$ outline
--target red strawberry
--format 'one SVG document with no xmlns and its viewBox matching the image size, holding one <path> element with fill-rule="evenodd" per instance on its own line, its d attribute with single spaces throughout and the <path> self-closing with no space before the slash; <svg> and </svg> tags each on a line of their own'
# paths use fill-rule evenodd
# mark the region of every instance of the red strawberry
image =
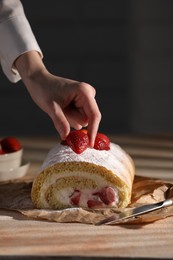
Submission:
<svg viewBox="0 0 173 260">
<path fill-rule="evenodd" d="M 68 145 L 66 140 L 62 140 L 61 143 L 61 144 L 66 146 L 67 145 Z M 85 129 L 82 129 L 78 131 L 81 131 L 86 134 L 87 134 L 87 130 Z"/>
<path fill-rule="evenodd" d="M 109 150 L 110 148 L 110 141 L 108 137 L 106 135 L 101 133 L 97 133 L 95 140 L 94 149 L 99 150 Z"/>
<path fill-rule="evenodd" d="M 70 202 L 74 205 L 78 206 L 79 204 L 81 193 L 79 190 L 75 190 L 71 197 L 70 198 Z"/>
<path fill-rule="evenodd" d="M 115 200 L 115 193 L 113 189 L 114 188 L 108 187 L 103 188 L 99 193 L 99 196 L 102 201 L 107 205 L 108 205 L 114 202 Z"/>
<path fill-rule="evenodd" d="M 80 131 L 84 132 L 86 135 L 88 133 L 87 129 L 81 129 Z"/>
<path fill-rule="evenodd" d="M 13 137 L 7 137 L 5 138 L 0 141 L 1 147 L 4 152 L 9 153 L 17 151 L 21 149 L 22 148 L 20 142 L 18 141 L 19 140 Z"/>
<path fill-rule="evenodd" d="M 0 150 L 0 155 L 2 154 L 6 154 L 5 153 L 1 148 Z"/>
<path fill-rule="evenodd" d="M 87 204 L 89 208 L 96 208 L 103 207 L 103 203 L 101 201 L 95 200 L 91 200 L 91 199 L 87 201 Z"/>
<path fill-rule="evenodd" d="M 66 142 L 68 146 L 70 146 L 73 151 L 78 154 L 82 153 L 85 149 L 86 150 L 89 144 L 89 139 L 87 134 L 80 130 L 74 130 L 70 132 L 66 139 Z"/>
</svg>

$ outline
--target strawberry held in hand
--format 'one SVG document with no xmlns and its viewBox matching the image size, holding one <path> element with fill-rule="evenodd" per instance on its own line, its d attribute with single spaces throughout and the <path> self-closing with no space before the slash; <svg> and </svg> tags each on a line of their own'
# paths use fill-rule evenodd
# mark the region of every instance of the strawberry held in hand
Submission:
<svg viewBox="0 0 173 260">
<path fill-rule="evenodd" d="M 89 147 L 89 140 L 86 128 L 81 130 L 75 130 L 71 131 L 69 135 L 67 136 L 66 140 L 62 141 L 61 144 L 66 145 L 68 145 L 75 153 L 80 154 L 84 151 Z M 108 137 L 104 134 L 100 133 L 97 133 L 94 146 L 94 149 L 99 150 L 109 150 L 110 148 L 110 141 Z"/>
<path fill-rule="evenodd" d="M 21 149 L 22 148 L 20 142 L 18 141 L 19 140 L 13 137 L 7 137 L 3 139 L 0 142 L 1 148 L 4 153 L 9 153 L 17 151 Z"/>
<path fill-rule="evenodd" d="M 75 153 L 79 154 L 86 150 L 89 144 L 89 140 L 88 135 L 84 132 L 80 130 L 74 130 L 70 132 L 65 141 L 66 144 L 71 147 L 71 148 Z"/>
</svg>

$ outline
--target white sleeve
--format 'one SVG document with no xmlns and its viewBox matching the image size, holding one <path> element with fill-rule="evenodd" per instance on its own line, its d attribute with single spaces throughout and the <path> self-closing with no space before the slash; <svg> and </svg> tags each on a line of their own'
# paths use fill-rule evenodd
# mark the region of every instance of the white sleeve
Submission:
<svg viewBox="0 0 173 260">
<path fill-rule="evenodd" d="M 0 62 L 3 70 L 6 75 L 11 82 L 18 82 L 21 78 L 17 70 L 14 66 L 14 60 L 22 54 L 29 51 L 34 50 L 39 52 L 41 57 L 43 57 L 42 53 L 33 33 L 28 21 L 24 13 L 23 6 L 19 0 L 0 0 Z"/>
</svg>

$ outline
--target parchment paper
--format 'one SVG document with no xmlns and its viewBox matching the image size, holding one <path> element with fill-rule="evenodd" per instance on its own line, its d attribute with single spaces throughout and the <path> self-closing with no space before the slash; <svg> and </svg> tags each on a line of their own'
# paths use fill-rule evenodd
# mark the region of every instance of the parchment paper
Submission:
<svg viewBox="0 0 173 260">
<path fill-rule="evenodd" d="M 110 216 L 114 213 L 120 213 L 126 209 L 109 208 L 109 209 L 104 208 L 95 210 L 91 209 L 74 208 L 70 208 L 63 210 L 43 210 L 34 208 L 30 196 L 31 192 L 32 182 L 26 182 L 14 181 L 12 182 L 4 183 L 0 183 L 0 208 L 3 209 L 13 210 L 17 211 L 30 218 L 35 219 L 66 223 L 67 222 L 76 222 L 90 224 L 94 224 L 100 221 L 106 217 Z M 133 188 L 131 204 L 127 207 L 134 207 L 146 204 L 158 202 L 163 200 L 168 197 L 169 188 L 173 186 L 173 182 L 169 182 L 161 180 L 152 179 L 140 177 L 136 176 L 134 181 Z M 135 218 L 128 220 L 128 223 L 147 223 L 159 220 L 168 217 L 173 216 L 173 206 L 165 208 L 145 214 Z"/>
</svg>

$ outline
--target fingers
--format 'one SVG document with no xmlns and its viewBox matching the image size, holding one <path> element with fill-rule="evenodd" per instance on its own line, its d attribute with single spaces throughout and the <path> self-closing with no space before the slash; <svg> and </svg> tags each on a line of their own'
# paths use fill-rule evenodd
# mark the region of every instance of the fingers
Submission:
<svg viewBox="0 0 173 260">
<path fill-rule="evenodd" d="M 84 110 L 85 108 L 85 113 L 87 114 L 88 118 L 88 134 L 90 142 L 90 147 L 93 147 L 94 145 L 96 135 L 98 131 L 99 126 L 101 119 L 101 114 L 99 110 L 98 106 L 95 99 L 91 99 L 93 100 L 89 100 L 86 104 Z"/>
<path fill-rule="evenodd" d="M 59 134 L 61 139 L 64 140 L 65 140 L 70 131 L 70 125 L 63 112 L 60 106 L 55 102 L 53 102 L 53 109 L 50 109 L 50 113 L 49 115 L 51 118 L 53 122 L 55 127 Z"/>
<path fill-rule="evenodd" d="M 83 114 L 87 116 L 86 117 L 88 121 L 88 133 L 90 142 L 90 146 L 93 147 L 94 145 L 96 135 L 98 131 L 99 126 L 101 119 L 101 114 L 96 101 L 95 98 L 96 91 L 95 90 L 93 87 L 86 83 L 81 83 L 80 86 L 79 93 L 79 97 L 81 97 L 82 102 L 81 106 L 83 111 Z"/>
<path fill-rule="evenodd" d="M 83 108 L 78 110 L 79 109 L 73 108 L 75 109 L 69 109 L 69 112 L 65 111 L 63 112 L 60 106 L 55 102 L 53 102 L 53 104 L 49 112 L 50 117 L 51 117 L 55 127 L 59 134 L 62 140 L 65 140 L 70 131 L 70 127 L 72 127 L 78 130 L 79 130 L 83 127 L 89 126 L 88 127 L 88 134 L 90 142 L 90 147 L 94 146 L 95 137 L 97 133 L 99 124 L 101 119 L 101 115 L 98 108 L 97 104 L 94 98 L 92 99 L 87 99 Z"/>
<path fill-rule="evenodd" d="M 70 126 L 78 130 L 82 128 L 87 126 L 90 143 L 90 147 L 94 147 L 95 138 L 98 131 L 99 126 L 101 118 L 101 114 L 98 107 L 95 97 L 96 92 L 93 87 L 86 83 L 82 83 L 76 82 L 74 85 L 74 81 L 72 85 L 68 83 L 66 86 L 65 91 L 61 92 L 64 102 L 59 102 L 54 95 L 55 101 L 50 100 L 51 106 L 49 103 L 48 109 L 48 113 L 52 120 L 62 140 L 66 138 L 70 131 Z"/>
<path fill-rule="evenodd" d="M 71 108 L 66 109 L 64 112 L 65 115 L 71 127 L 72 127 L 77 130 L 79 130 L 83 127 L 87 127 L 88 123 L 88 119 L 83 110 L 83 108 L 79 109 L 81 108 L 78 109 L 74 107 L 69 107 Z"/>
</svg>

